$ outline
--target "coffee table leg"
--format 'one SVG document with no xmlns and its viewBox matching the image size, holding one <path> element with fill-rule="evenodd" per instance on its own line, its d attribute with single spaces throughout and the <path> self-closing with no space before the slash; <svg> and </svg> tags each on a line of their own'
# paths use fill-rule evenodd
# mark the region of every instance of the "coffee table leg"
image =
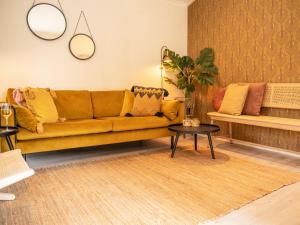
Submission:
<svg viewBox="0 0 300 225">
<path fill-rule="evenodd" d="M 209 132 L 208 134 L 207 134 L 210 147 L 212 159 L 215 159 L 215 156 L 213 146 L 211 135 Z"/>
<path fill-rule="evenodd" d="M 174 147 L 174 136 L 171 136 L 171 149 L 175 148 Z"/>
<path fill-rule="evenodd" d="M 174 145 L 172 151 L 171 157 L 173 158 L 175 153 L 178 141 L 180 133 L 179 135 L 179 132 L 176 132 L 176 135 Z"/>
<path fill-rule="evenodd" d="M 194 134 L 194 147 L 197 152 L 197 134 Z"/>
<path fill-rule="evenodd" d="M 7 144 L 8 144 L 10 150 L 13 150 L 14 148 L 14 147 L 11 141 L 10 136 L 5 136 Z"/>
</svg>

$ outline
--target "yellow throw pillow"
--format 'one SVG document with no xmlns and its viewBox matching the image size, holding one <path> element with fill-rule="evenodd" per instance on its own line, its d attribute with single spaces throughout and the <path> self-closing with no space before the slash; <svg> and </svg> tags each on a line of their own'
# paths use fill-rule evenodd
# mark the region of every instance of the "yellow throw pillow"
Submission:
<svg viewBox="0 0 300 225">
<path fill-rule="evenodd" d="M 59 117 L 58 114 L 55 104 L 51 95 L 49 91 L 45 89 L 37 88 L 30 88 L 30 92 L 33 94 L 30 96 L 25 95 L 26 102 L 28 107 L 32 112 L 40 123 L 53 123 L 57 122 Z"/>
<path fill-rule="evenodd" d="M 180 101 L 176 100 L 163 100 L 162 103 L 161 107 L 161 111 L 168 119 L 173 120 L 177 117 L 178 113 L 178 112 Z"/>
<path fill-rule="evenodd" d="M 120 116 L 124 116 L 128 113 L 131 113 L 133 107 L 134 101 L 134 96 L 133 92 L 129 91 L 130 90 L 125 90 L 125 93 L 123 103 L 122 109 L 120 115 Z"/>
<path fill-rule="evenodd" d="M 155 93 L 137 92 L 139 93 L 134 93 L 135 97 L 134 98 L 134 102 L 133 107 L 131 113 L 134 116 L 153 116 L 157 113 L 160 112 L 162 97 L 162 93 Z"/>
<path fill-rule="evenodd" d="M 220 108 L 217 112 L 233 115 L 241 115 L 245 102 L 248 92 L 249 85 L 247 84 L 232 84 L 227 87 L 226 92 L 224 97 Z"/>
<path fill-rule="evenodd" d="M 16 105 L 13 105 L 14 109 L 15 109 L 17 122 L 19 126 L 28 130 L 32 132 L 36 132 L 37 130 L 37 126 L 38 122 L 36 118 L 30 110 L 25 107 Z"/>
</svg>

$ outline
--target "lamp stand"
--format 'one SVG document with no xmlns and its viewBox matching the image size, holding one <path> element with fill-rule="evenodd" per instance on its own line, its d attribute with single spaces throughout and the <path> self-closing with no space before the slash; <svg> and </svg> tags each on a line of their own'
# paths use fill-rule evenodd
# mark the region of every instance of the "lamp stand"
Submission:
<svg viewBox="0 0 300 225">
<path fill-rule="evenodd" d="M 163 81 L 163 69 L 164 55 L 164 51 L 169 49 L 168 48 L 166 45 L 163 45 L 161 48 L 161 65 L 160 69 L 161 73 L 161 86 L 162 90 L 164 85 L 163 84 L 164 79 Z"/>
</svg>

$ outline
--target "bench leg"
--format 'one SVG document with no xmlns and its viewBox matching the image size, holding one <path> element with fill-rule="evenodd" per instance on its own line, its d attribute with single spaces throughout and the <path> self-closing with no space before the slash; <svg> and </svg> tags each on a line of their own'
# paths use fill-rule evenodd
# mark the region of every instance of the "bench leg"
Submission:
<svg viewBox="0 0 300 225">
<path fill-rule="evenodd" d="M 233 123 L 229 122 L 229 140 L 230 144 L 233 144 L 232 133 L 232 124 Z"/>
<path fill-rule="evenodd" d="M 0 201 L 11 201 L 15 199 L 15 195 L 14 194 L 4 193 L 0 193 Z"/>
</svg>

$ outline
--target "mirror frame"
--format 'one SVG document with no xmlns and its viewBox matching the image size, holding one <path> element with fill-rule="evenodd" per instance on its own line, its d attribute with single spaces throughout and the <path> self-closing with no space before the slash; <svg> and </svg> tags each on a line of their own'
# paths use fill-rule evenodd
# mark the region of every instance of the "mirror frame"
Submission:
<svg viewBox="0 0 300 225">
<path fill-rule="evenodd" d="M 89 35 L 82 33 L 78 33 L 74 35 L 73 35 L 69 42 L 69 50 L 72 55 L 73 56 L 77 59 L 82 60 L 87 60 L 93 57 L 96 51 L 96 45 L 92 37 Z M 74 54 L 73 53 L 71 49 L 71 43 L 73 39 L 77 36 L 80 36 L 78 35 L 83 35 L 88 37 L 92 41 L 94 46 L 94 50 L 92 54 L 87 58 L 83 59 L 78 57 Z"/>
<path fill-rule="evenodd" d="M 26 18 L 27 25 L 29 29 L 34 35 L 40 39 L 48 41 L 51 41 L 56 40 L 63 36 L 63 35 L 66 31 L 67 27 L 67 22 L 66 17 L 63 11 L 56 6 L 52 4 L 48 3 L 39 3 L 34 5 L 28 10 Z M 32 30 L 29 24 L 28 18 L 29 16 L 30 11 L 35 7 L 41 5 L 47 5 L 51 6 L 55 8 L 63 15 L 65 22 L 65 28 L 62 34 L 56 38 L 51 39 L 47 39 L 39 36 Z"/>
</svg>

